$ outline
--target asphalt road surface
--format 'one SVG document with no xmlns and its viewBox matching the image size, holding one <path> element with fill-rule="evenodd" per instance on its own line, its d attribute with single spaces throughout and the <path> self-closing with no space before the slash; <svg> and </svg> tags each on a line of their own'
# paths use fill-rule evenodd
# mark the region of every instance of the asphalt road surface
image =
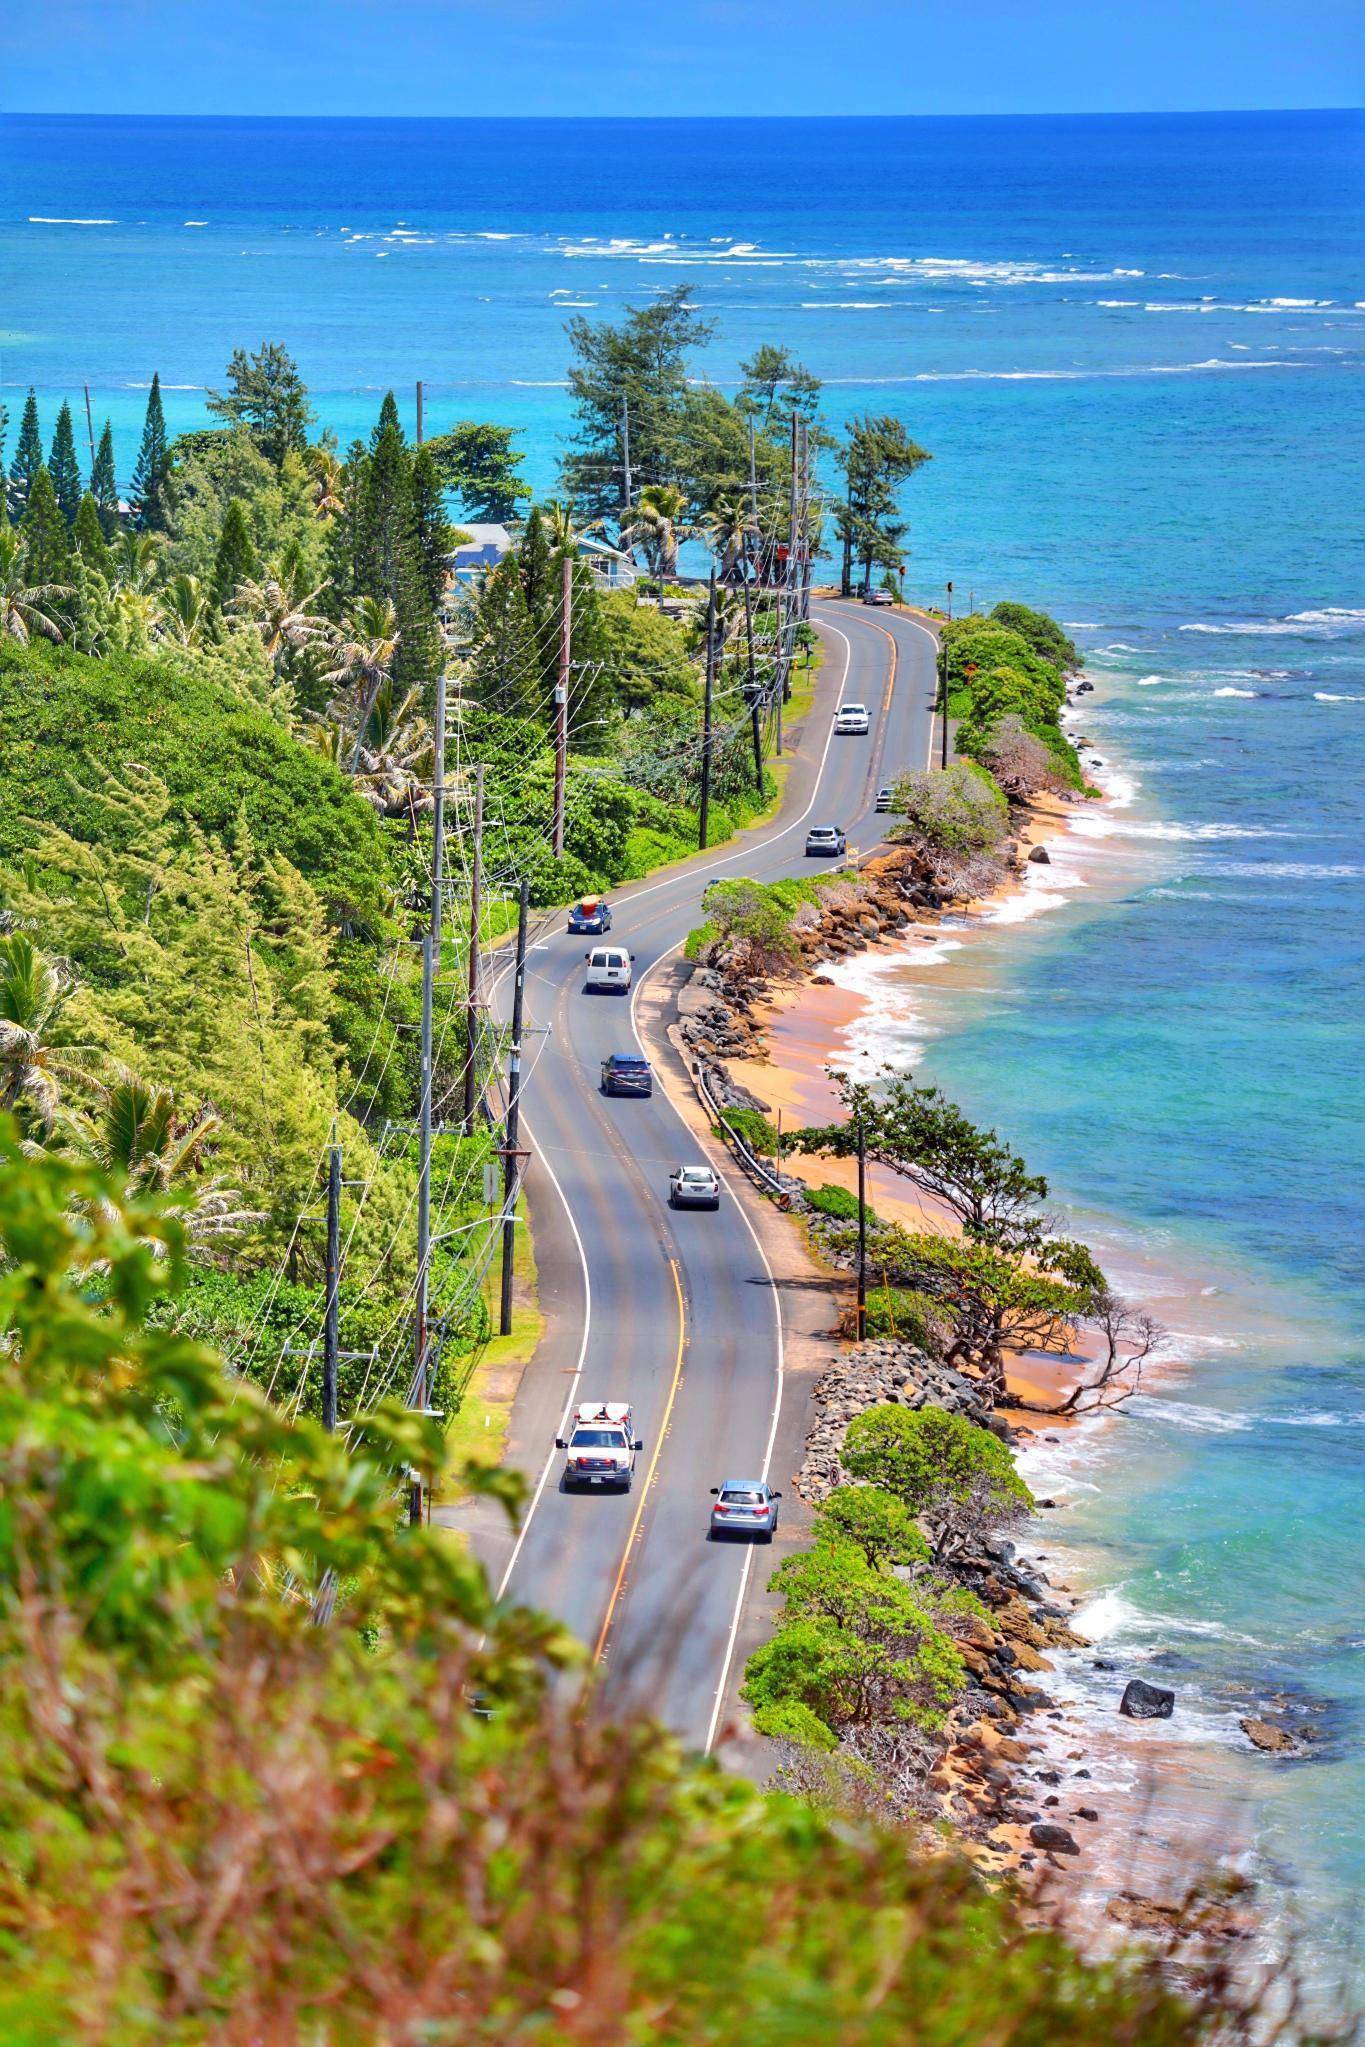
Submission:
<svg viewBox="0 0 1365 2047">
<path fill-rule="evenodd" d="M 934 642 L 927 630 L 899 613 L 829 601 L 812 607 L 826 656 L 815 708 L 806 720 L 778 820 L 614 897 L 611 940 L 635 952 L 635 995 L 587 995 L 582 989 L 585 941 L 558 927 L 529 953 L 525 1021 L 550 1033 L 527 1047 L 522 1136 L 532 1153 L 527 1181 L 546 1329 L 514 1406 L 507 1456 L 534 1488 L 519 1538 L 479 1514 L 473 1539 L 505 1594 L 557 1616 L 604 1662 L 608 1689 L 642 1703 L 694 1747 L 709 1749 L 731 1684 L 734 1639 L 751 1573 L 766 1577 L 768 1549 L 706 1540 L 711 1487 L 723 1479 L 767 1476 L 783 1387 L 780 1309 L 763 1253 L 740 1202 L 727 1187 L 720 1212 L 671 1212 L 666 1187 L 672 1166 L 698 1158 L 697 1143 L 657 1082 L 652 1099 L 606 1098 L 599 1091 L 600 1062 L 610 1051 L 637 1051 L 636 998 L 654 966 L 670 958 L 700 919 L 700 896 L 712 877 L 771 879 L 820 871 L 803 853 L 810 824 L 842 824 L 851 847 L 866 851 L 882 834 L 873 806 L 877 786 L 908 768 L 926 766 L 933 738 Z M 644 1447 L 629 1494 L 564 1493 L 554 1439 L 573 1400 L 629 1400 Z M 832 714 L 840 701 L 863 702 L 872 714 L 867 736 L 833 736 Z"/>
</svg>

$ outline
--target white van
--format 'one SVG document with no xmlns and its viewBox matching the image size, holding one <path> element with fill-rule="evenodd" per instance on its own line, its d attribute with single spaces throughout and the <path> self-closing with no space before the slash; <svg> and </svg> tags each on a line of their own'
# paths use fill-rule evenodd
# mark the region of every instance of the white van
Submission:
<svg viewBox="0 0 1365 2047">
<path fill-rule="evenodd" d="M 584 992 L 604 991 L 628 993 L 632 983 L 632 963 L 635 956 L 624 948 L 612 946 L 597 946 L 586 953 L 587 969 L 584 985 Z"/>
</svg>

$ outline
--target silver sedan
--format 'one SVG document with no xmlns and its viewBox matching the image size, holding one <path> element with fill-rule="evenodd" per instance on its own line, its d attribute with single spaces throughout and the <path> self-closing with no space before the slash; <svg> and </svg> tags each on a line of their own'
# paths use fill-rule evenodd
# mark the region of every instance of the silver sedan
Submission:
<svg viewBox="0 0 1365 2047">
<path fill-rule="evenodd" d="M 718 1209 L 720 1205 L 721 1185 L 717 1174 L 708 1164 L 676 1167 L 669 1178 L 669 1206 L 675 1209 L 692 1208 Z"/>
</svg>

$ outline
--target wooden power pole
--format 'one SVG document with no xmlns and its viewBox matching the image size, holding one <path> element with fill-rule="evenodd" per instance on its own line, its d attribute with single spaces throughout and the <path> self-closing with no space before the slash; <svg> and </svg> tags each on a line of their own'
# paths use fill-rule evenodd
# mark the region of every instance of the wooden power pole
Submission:
<svg viewBox="0 0 1365 2047">
<path fill-rule="evenodd" d="M 571 653 L 572 620 L 573 556 L 566 552 L 563 563 L 558 677 L 554 694 L 555 726 L 553 851 L 555 858 L 562 858 L 564 845 L 568 726 L 568 701 Z"/>
<path fill-rule="evenodd" d="M 466 1137 L 473 1133 L 477 1100 L 478 1012 L 480 961 L 479 956 L 482 907 L 482 849 L 484 818 L 485 766 L 481 764 L 475 768 L 475 795 L 470 885 L 464 1068 L 463 1077 L 462 1128 Z"/>
<path fill-rule="evenodd" d="M 716 661 L 716 574 L 713 566 L 710 573 L 707 612 L 703 732 L 701 767 L 701 788 L 699 812 L 699 850 L 706 850 L 708 846 L 712 750 L 713 699 Z"/>
<path fill-rule="evenodd" d="M 519 1120 L 525 977 L 529 914 L 529 878 L 523 877 L 520 884 L 508 1084 L 508 1099 L 503 1141 L 503 1202 L 500 1307 L 500 1335 L 511 1334 L 515 1243 L 515 1214 L 519 1173 Z"/>
<path fill-rule="evenodd" d="M 340 1254 L 340 1202 L 342 1179 L 341 1147 L 334 1142 L 329 1146 L 328 1161 L 324 1323 L 323 1346 L 323 1425 L 331 1433 L 337 1427 Z"/>
</svg>

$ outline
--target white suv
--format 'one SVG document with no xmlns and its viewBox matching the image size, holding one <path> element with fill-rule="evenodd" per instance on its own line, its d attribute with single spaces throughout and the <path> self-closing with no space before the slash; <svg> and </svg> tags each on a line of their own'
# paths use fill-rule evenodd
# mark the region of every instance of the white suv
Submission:
<svg viewBox="0 0 1365 2047">
<path fill-rule="evenodd" d="M 575 1405 L 569 1436 L 556 1438 L 556 1447 L 566 1452 L 562 1484 L 567 1492 L 579 1487 L 630 1490 L 637 1452 L 644 1446 L 635 1436 L 632 1410 L 627 1402 L 586 1402 Z"/>
<path fill-rule="evenodd" d="M 859 735 L 868 733 L 870 729 L 870 716 L 868 710 L 864 705 L 856 703 L 846 703 L 840 705 L 837 711 L 834 726 L 835 734 Z"/>
<path fill-rule="evenodd" d="M 587 969 L 584 985 L 585 992 L 605 990 L 624 994 L 629 992 L 632 982 L 632 963 L 635 956 L 624 948 L 612 946 L 598 946 L 586 953 Z"/>
</svg>

